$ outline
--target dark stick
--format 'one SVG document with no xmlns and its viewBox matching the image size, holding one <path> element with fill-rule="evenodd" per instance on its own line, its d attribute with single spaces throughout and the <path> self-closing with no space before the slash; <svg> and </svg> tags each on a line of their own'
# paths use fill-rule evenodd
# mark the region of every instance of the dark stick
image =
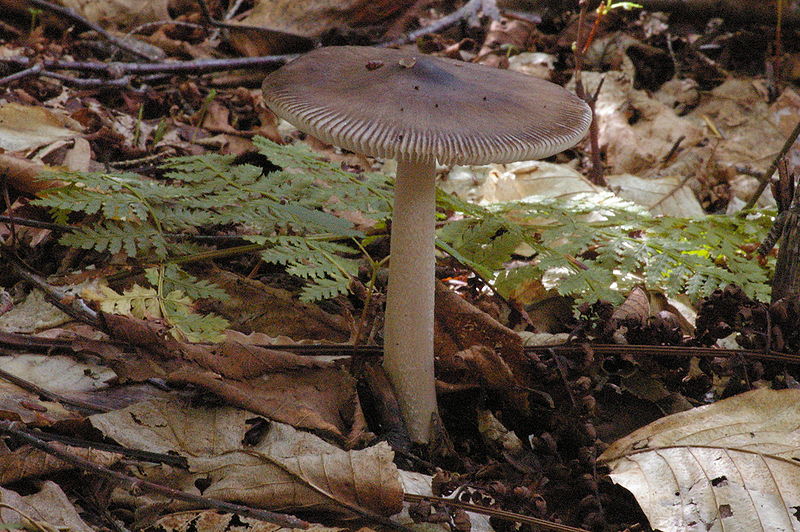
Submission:
<svg viewBox="0 0 800 532">
<path fill-rule="evenodd" d="M 86 402 L 68 398 L 42 388 L 37 385 L 4 370 L 0 369 L 0 378 L 16 385 L 25 390 L 42 397 L 52 402 L 56 402 L 73 407 L 80 410 L 91 414 L 105 412 L 109 411 Z"/>
<path fill-rule="evenodd" d="M 298 54 L 279 55 L 221 59 L 207 59 L 150 63 L 115 62 L 111 63 L 47 60 L 41 63 L 43 69 L 50 70 L 70 70 L 88 72 L 101 72 L 113 79 L 129 74 L 176 73 L 205 73 L 238 69 L 261 68 L 281 64 L 298 57 Z M 0 58 L 0 63 L 12 64 L 27 68 L 35 62 L 28 57 L 14 57 L 12 58 Z"/>
<path fill-rule="evenodd" d="M 800 122 L 799 120 L 794 129 L 789 136 L 781 149 L 767 170 L 759 178 L 760 182 L 759 187 L 741 211 L 742 212 L 752 209 L 770 182 L 772 176 L 776 170 L 781 160 L 786 154 L 795 142 L 800 134 Z"/>
<path fill-rule="evenodd" d="M 155 59 L 132 47 L 122 39 L 112 35 L 101 27 L 76 13 L 71 9 L 48 2 L 44 0 L 28 0 L 28 3 L 41 8 L 77 23 L 79 25 L 96 32 L 117 47 L 133 55 L 142 59 L 150 60 Z"/>
<path fill-rule="evenodd" d="M 199 6 L 204 19 L 210 25 L 214 27 L 241 31 L 244 30 L 255 31 L 263 33 L 277 34 L 287 39 L 306 40 L 311 40 L 306 37 L 278 30 L 273 29 L 266 27 L 227 23 L 217 20 L 212 17 L 205 1 L 206 0 L 197 0 Z"/>
<path fill-rule="evenodd" d="M 10 434 L 35 448 L 60 459 L 82 470 L 91 472 L 100 476 L 116 480 L 127 486 L 133 491 L 139 490 L 159 494 L 174 499 L 196 504 L 206 508 L 211 508 L 244 516 L 275 524 L 282 527 L 307 529 L 311 524 L 293 516 L 253 508 L 195 495 L 150 482 L 134 478 L 98 465 L 56 447 L 18 428 L 18 423 L 0 419 L 0 430 Z"/>
<path fill-rule="evenodd" d="M 88 306 L 83 299 L 68 293 L 57 287 L 51 285 L 38 275 L 30 271 L 25 264 L 6 249 L 0 247 L 0 255 L 14 272 L 44 292 L 46 298 L 49 302 L 74 319 L 102 329 L 97 313 Z"/>
<path fill-rule="evenodd" d="M 483 4 L 483 0 L 471 0 L 457 10 L 425 27 L 416 30 L 396 39 L 390 41 L 377 44 L 378 47 L 385 47 L 398 46 L 416 41 L 419 37 L 440 31 L 452 25 L 461 20 L 472 16 L 480 9 Z"/>
</svg>

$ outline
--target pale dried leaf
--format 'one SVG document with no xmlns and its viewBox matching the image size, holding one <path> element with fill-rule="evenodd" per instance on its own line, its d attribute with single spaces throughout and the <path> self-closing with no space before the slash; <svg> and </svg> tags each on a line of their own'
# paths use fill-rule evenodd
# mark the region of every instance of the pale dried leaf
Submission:
<svg viewBox="0 0 800 532">
<path fill-rule="evenodd" d="M 47 390 L 64 396 L 87 400 L 90 392 L 106 387 L 108 381 L 115 379 L 115 374 L 107 368 L 79 362 L 72 358 L 58 355 L 42 355 L 26 354 L 0 357 L 0 369 Z M 43 426 L 51 425 L 57 421 L 81 419 L 79 414 L 66 408 L 59 403 L 46 400 L 36 392 L 27 390 L 4 379 L 0 379 L 0 415 L 7 419 L 16 419 L 28 424 Z"/>
<path fill-rule="evenodd" d="M 10 453 L 0 456 L 0 485 L 4 485 L 31 477 L 42 477 L 56 472 L 74 469 L 74 466 L 40 450 L 27 446 L 23 446 Z M 67 446 L 54 441 L 51 445 L 78 457 L 100 466 L 108 468 L 112 466 L 123 458 L 120 454 L 88 448 Z"/>
<path fill-rule="evenodd" d="M 629 174 L 607 175 L 608 185 L 618 196 L 638 204 L 648 209 L 652 214 L 688 218 L 703 217 L 705 213 L 694 193 L 689 187 L 686 180 L 677 176 L 670 176 L 658 178 L 642 178 Z"/>
<path fill-rule="evenodd" d="M 611 478 L 634 494 L 653 527 L 666 532 L 755 531 L 800 530 L 797 508 L 800 504 L 800 429 L 796 421 L 800 416 L 800 390 L 763 390 L 748 392 L 710 405 L 662 418 L 613 443 L 598 460 L 611 468 Z"/>
<path fill-rule="evenodd" d="M 615 309 L 612 315 L 612 319 L 619 320 L 633 319 L 643 323 L 651 315 L 650 308 L 650 303 L 647 292 L 642 287 L 635 287 L 628 295 L 625 301 Z"/>
<path fill-rule="evenodd" d="M 63 5 L 76 11 L 91 21 L 95 22 L 107 29 L 131 29 L 141 24 L 170 19 L 167 0 L 61 0 Z"/>
<path fill-rule="evenodd" d="M 72 320 L 69 316 L 47 301 L 45 299 L 43 292 L 34 289 L 23 301 L 8 312 L 0 316 L 0 331 L 12 333 L 33 333 L 39 330 L 59 326 Z"/>
<path fill-rule="evenodd" d="M 454 167 L 445 179 L 438 185 L 445 191 L 456 195 L 466 200 L 479 203 L 491 203 L 523 200 L 532 196 L 566 199 L 579 194 L 600 192 L 602 189 L 592 184 L 578 172 L 568 166 L 538 161 L 522 161 L 503 165 L 496 164 L 470 167 L 462 166 Z"/>
<path fill-rule="evenodd" d="M 55 393 L 88 392 L 105 388 L 116 378 L 115 373 L 105 366 L 77 360 L 71 357 L 59 355 L 46 355 L 24 354 L 22 355 L 0 357 L 0 369 Z"/>
<path fill-rule="evenodd" d="M 595 109 L 601 149 L 606 152 L 610 173 L 629 173 L 638 175 L 648 171 L 657 170 L 662 160 L 671 150 L 679 138 L 684 137 L 680 145 L 684 148 L 699 145 L 704 137 L 702 130 L 686 118 L 678 117 L 673 109 L 649 96 L 646 91 L 634 89 L 632 80 L 625 73 L 612 71 L 608 72 L 584 72 L 582 81 L 591 93 L 603 79 L 603 84 Z"/>
<path fill-rule="evenodd" d="M 13 491 L 0 487 L 0 503 L 9 507 L 0 508 L 0 523 L 23 523 L 23 517 L 20 512 L 29 518 L 41 524 L 48 524 L 53 527 L 66 527 L 72 532 L 92 532 L 92 528 L 81 519 L 78 512 L 58 485 L 50 481 L 44 481 L 39 492 L 23 497 Z"/>
<path fill-rule="evenodd" d="M 243 516 L 208 510 L 196 512 L 189 511 L 172 514 L 162 517 L 151 526 L 152 529 L 168 532 L 186 532 L 190 530 L 195 530 L 199 532 L 228 532 L 236 530 L 246 530 L 250 532 L 291 532 L 295 529 L 283 528 L 274 524 Z M 337 532 L 347 529 L 328 527 L 321 525 L 313 524 L 304 531 L 308 532 Z"/>
<path fill-rule="evenodd" d="M 73 138 L 79 135 L 83 127 L 77 122 L 64 114 L 41 107 L 27 106 L 14 103 L 7 103 L 0 107 L 0 149 L 8 151 L 22 151 L 39 147 L 57 140 Z"/>
<path fill-rule="evenodd" d="M 190 472 L 180 473 L 170 471 L 157 481 L 167 483 L 173 487 L 194 493 L 198 492 L 196 481 L 203 479 L 205 496 L 283 511 L 297 510 L 346 512 L 342 504 L 364 508 L 387 516 L 401 510 L 402 492 L 391 449 L 384 443 L 363 450 L 346 452 L 313 435 L 276 422 L 269 423 L 260 439 L 256 442 L 246 435 L 256 422 L 266 422 L 253 413 L 232 408 L 194 408 L 165 401 L 152 401 L 137 404 L 123 410 L 92 416 L 89 421 L 107 436 L 126 446 L 161 453 L 171 452 L 187 457 Z M 175 502 L 169 507 L 174 510 L 186 508 L 185 504 Z M 157 467 L 149 473 L 151 479 L 161 471 Z"/>
</svg>

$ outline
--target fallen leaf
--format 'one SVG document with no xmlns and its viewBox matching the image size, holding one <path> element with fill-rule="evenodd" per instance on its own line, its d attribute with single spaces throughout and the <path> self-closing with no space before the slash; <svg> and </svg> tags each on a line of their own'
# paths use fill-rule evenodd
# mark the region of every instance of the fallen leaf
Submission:
<svg viewBox="0 0 800 532">
<path fill-rule="evenodd" d="M 169 335 L 167 327 L 158 321 L 145 321 L 118 315 L 104 314 L 103 318 L 112 337 L 137 347 L 135 354 L 125 353 L 101 342 L 83 341 L 80 347 L 101 357 L 121 378 L 139 381 L 154 377 L 167 379 L 172 382 L 197 385 L 221 397 L 229 403 L 296 427 L 315 431 L 351 448 L 367 438 L 366 425 L 355 388 L 355 381 L 346 370 L 330 363 L 290 353 L 229 341 L 209 346 L 179 342 Z"/>
<path fill-rule="evenodd" d="M 708 405 L 662 418 L 613 443 L 597 460 L 610 466 L 612 480 L 632 492 L 650 521 L 651 527 L 666 532 L 755 531 L 800 530 L 796 511 L 800 501 L 800 433 L 797 422 L 800 417 L 800 390 L 777 390 L 761 389 L 745 393 Z"/>
<path fill-rule="evenodd" d="M 46 481 L 41 484 L 40 491 L 26 496 L 22 496 L 13 491 L 0 487 L 0 522 L 8 525 L 14 523 L 25 524 L 24 517 L 31 519 L 40 524 L 30 523 L 25 527 L 29 530 L 55 530 L 59 527 L 63 527 L 73 532 L 92 532 L 93 528 L 83 521 L 75 508 L 58 485 L 51 481 Z"/>
<path fill-rule="evenodd" d="M 229 532 L 233 530 L 246 530 L 250 532 L 292 532 L 292 529 L 283 528 L 278 525 L 239 515 L 219 512 L 215 510 L 208 510 L 204 511 L 187 511 L 164 516 L 151 525 L 152 529 L 160 530 L 166 532 L 185 532 L 189 530 L 196 530 L 200 532 Z M 304 532 L 340 532 L 348 529 L 328 527 L 321 525 L 313 524 Z"/>
<path fill-rule="evenodd" d="M 75 469 L 74 465 L 65 462 L 41 450 L 27 446 L 23 446 L 10 453 L 0 455 L 0 485 L 5 485 L 28 478 L 39 477 L 58 472 Z M 82 447 L 72 447 L 56 442 L 50 442 L 54 447 L 99 466 L 109 468 L 124 458 L 121 454 Z"/>
<path fill-rule="evenodd" d="M 59 182 L 36 179 L 43 173 L 57 170 L 59 169 L 50 166 L 37 163 L 25 158 L 15 156 L 11 154 L 0 153 L 0 172 L 7 177 L 10 186 L 22 192 L 29 193 L 35 193 L 45 189 L 60 185 Z"/>
<path fill-rule="evenodd" d="M 166 20 L 170 19 L 167 0 L 61 0 L 63 5 L 76 11 L 91 21 L 99 24 L 107 29 L 129 30 L 137 26 L 145 23 Z"/>
<path fill-rule="evenodd" d="M 71 321 L 70 317 L 46 300 L 42 291 L 34 290 L 19 304 L 10 311 L 0 316 L 0 331 L 18 333 L 32 333 L 42 329 L 54 327 Z"/>
<path fill-rule="evenodd" d="M 606 177 L 609 187 L 619 196 L 647 208 L 652 214 L 677 217 L 694 218 L 705 216 L 705 212 L 693 192 L 689 187 L 686 180 L 678 176 L 669 176 L 657 178 L 643 178 L 628 174 L 619 174 Z"/>
<path fill-rule="evenodd" d="M 76 138 L 82 131 L 81 125 L 67 115 L 41 107 L 20 105 L 15 103 L 7 103 L 0 106 L 0 149 L 8 151 L 23 151 L 39 147 L 58 140 Z"/>
<path fill-rule="evenodd" d="M 286 290 L 269 286 L 261 282 L 233 273 L 220 270 L 216 270 L 204 279 L 214 283 L 229 294 L 229 299 L 210 310 L 231 321 L 231 328 L 264 333 L 273 336 L 286 336 L 296 339 L 312 339 L 345 342 L 349 339 L 350 332 L 344 317 L 323 312 L 318 305 L 303 303 Z"/>
<path fill-rule="evenodd" d="M 287 425 L 263 420 L 253 413 L 229 407 L 213 408 L 194 408 L 171 401 L 153 401 L 137 404 L 123 410 L 91 416 L 89 421 L 106 436 L 125 446 L 160 453 L 175 453 L 188 459 L 189 472 L 152 468 L 148 473 L 148 478 L 191 493 L 197 493 L 199 482 L 204 484 L 202 495 L 247 505 L 289 512 L 301 509 L 308 512 L 327 511 L 349 514 L 348 506 L 364 509 L 389 516 L 402 508 L 402 490 L 391 450 L 385 442 L 366 449 L 346 452 L 307 432 L 298 431 Z M 172 511 L 187 508 L 187 503 L 173 501 L 168 504 Z"/>
</svg>

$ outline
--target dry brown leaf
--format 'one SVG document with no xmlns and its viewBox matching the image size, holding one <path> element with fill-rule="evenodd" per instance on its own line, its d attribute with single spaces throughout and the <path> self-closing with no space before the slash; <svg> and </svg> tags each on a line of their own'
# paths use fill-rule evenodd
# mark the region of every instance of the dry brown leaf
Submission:
<svg viewBox="0 0 800 532">
<path fill-rule="evenodd" d="M 156 321 L 146 321 L 115 315 L 103 315 L 110 335 L 140 348 L 136 354 L 123 353 L 102 342 L 83 341 L 80 348 L 100 355 L 122 379 L 140 380 L 153 377 L 165 378 L 173 382 L 192 383 L 218 395 L 230 403 L 297 427 L 316 431 L 349 447 L 356 445 L 367 437 L 366 425 L 355 388 L 355 381 L 346 370 L 313 358 L 230 341 L 211 346 L 179 342 L 169 335 L 167 327 Z"/>
<path fill-rule="evenodd" d="M 255 0 L 253 8 L 249 15 L 240 21 L 242 25 L 260 27 L 271 31 L 274 33 L 256 32 L 251 30 L 231 31 L 231 42 L 238 51 L 247 55 L 260 55 L 282 53 L 309 46 L 313 40 L 330 31 L 346 31 L 351 28 L 362 26 L 375 26 L 386 21 L 414 4 L 414 0 L 305 0 L 301 3 L 294 0 Z"/>
<path fill-rule="evenodd" d="M 340 316 L 327 313 L 315 305 L 301 302 L 288 291 L 268 286 L 261 282 L 234 273 L 216 270 L 206 278 L 228 293 L 229 299 L 212 310 L 231 322 L 231 328 L 264 333 L 273 336 L 287 336 L 296 340 L 305 339 L 327 340 L 334 342 L 346 342 L 349 338 L 350 332 L 345 319 Z"/>
<path fill-rule="evenodd" d="M 56 527 L 64 527 L 72 532 L 93 532 L 92 528 L 81 519 L 78 512 L 58 485 L 50 481 L 44 481 L 41 486 L 41 490 L 31 495 L 21 496 L 13 491 L 0 487 L 0 502 L 3 506 L 0 510 L 0 522 L 7 524 L 18 523 L 25 523 L 24 518 L 26 517 L 38 523 L 40 527 L 51 526 L 50 530 L 56 530 Z M 27 530 L 41 530 L 46 528 L 34 528 L 36 523 L 28 523 Z"/>
<path fill-rule="evenodd" d="M 170 532 L 185 532 L 189 530 L 196 530 L 200 532 L 229 532 L 235 530 L 246 530 L 250 532 L 292 532 L 292 529 L 283 528 L 277 525 L 242 516 L 209 510 L 205 511 L 189 511 L 176 513 L 161 517 L 150 528 Z M 347 530 L 340 528 L 335 528 L 312 524 L 305 532 L 337 532 Z"/>
<path fill-rule="evenodd" d="M 612 319 L 619 320 L 633 319 L 643 323 L 651 315 L 650 308 L 650 304 L 647 292 L 642 287 L 634 287 L 628 295 L 625 301 L 615 309 L 612 315 Z"/>
<path fill-rule="evenodd" d="M 21 105 L 16 103 L 7 103 L 0 106 L 0 149 L 19 152 L 39 147 L 58 140 L 75 138 L 82 130 L 82 126 L 73 119 L 62 113 L 42 107 Z"/>
<path fill-rule="evenodd" d="M 442 283 L 436 282 L 435 330 L 434 347 L 437 359 L 437 373 L 444 380 L 459 384 L 468 383 L 489 385 L 508 393 L 514 407 L 524 411 L 529 407 L 524 393 L 518 391 L 520 387 L 525 387 L 530 381 L 530 365 L 523 348 L 521 337 L 447 288 Z M 473 371 L 466 375 L 464 369 L 465 364 Z"/>
<path fill-rule="evenodd" d="M 646 208 L 653 214 L 677 217 L 695 218 L 705 216 L 705 212 L 693 192 L 687 184 L 687 179 L 677 176 L 668 176 L 657 178 L 642 178 L 629 174 L 610 175 L 606 178 L 610 188 L 619 196 Z"/>
<path fill-rule="evenodd" d="M 34 477 L 40 477 L 57 472 L 74 469 L 74 466 L 40 450 L 27 446 L 23 446 L 10 453 L 0 456 L 0 485 L 4 485 L 24 479 Z M 120 461 L 124 457 L 119 454 L 100 450 L 69 446 L 56 442 L 51 442 L 52 446 L 100 466 L 108 468 Z"/>
<path fill-rule="evenodd" d="M 161 453 L 172 452 L 188 458 L 189 472 L 152 468 L 147 478 L 193 493 L 198 493 L 198 481 L 202 481 L 204 496 L 287 512 L 298 510 L 348 512 L 342 505 L 362 508 L 384 515 L 396 513 L 402 506 L 402 490 L 391 450 L 385 442 L 363 450 L 346 452 L 307 432 L 298 431 L 288 425 L 272 422 L 258 430 L 259 417 L 250 412 L 232 408 L 193 408 L 170 401 L 152 401 L 109 413 L 92 416 L 89 421 L 107 436 L 126 446 Z M 172 502 L 169 507 L 172 511 L 187 508 L 186 503 Z"/>
<path fill-rule="evenodd" d="M 52 181 L 38 180 L 37 177 L 44 172 L 53 171 L 59 169 L 34 162 L 28 159 L 14 156 L 15 155 L 0 153 L 0 172 L 7 177 L 10 186 L 22 192 L 33 193 L 59 185 L 58 182 Z"/>
<path fill-rule="evenodd" d="M 598 459 L 611 468 L 611 478 L 634 494 L 648 518 L 652 527 L 666 532 L 749 531 L 800 530 L 797 509 L 800 505 L 800 429 L 797 422 L 800 417 L 800 390 L 774 390 L 762 389 L 749 392 L 712 404 L 662 418 L 615 442 Z"/>
<path fill-rule="evenodd" d="M 329 368 L 313 370 L 309 369 L 299 372 L 269 374 L 243 381 L 224 379 L 218 374 L 211 372 L 199 372 L 189 367 L 170 373 L 169 380 L 174 383 L 189 383 L 200 386 L 233 404 L 296 427 L 313 431 L 339 442 L 347 448 L 352 448 L 369 438 L 352 376 L 344 369 Z"/>
<path fill-rule="evenodd" d="M 89 20 L 97 23 L 106 29 L 128 30 L 145 23 L 166 20 L 170 20 L 167 0 L 61 0 L 61 4 L 74 10 Z"/>
</svg>

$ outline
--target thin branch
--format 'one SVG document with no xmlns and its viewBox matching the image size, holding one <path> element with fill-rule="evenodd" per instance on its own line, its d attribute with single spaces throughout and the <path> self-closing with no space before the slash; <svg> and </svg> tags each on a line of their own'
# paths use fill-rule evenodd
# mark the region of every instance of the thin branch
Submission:
<svg viewBox="0 0 800 532">
<path fill-rule="evenodd" d="M 483 4 L 484 0 L 471 0 L 462 7 L 448 15 L 441 18 L 427 26 L 418 29 L 396 39 L 375 45 L 381 47 L 389 47 L 402 45 L 416 41 L 419 37 L 440 31 L 460 21 L 471 17 L 476 14 Z"/>
<path fill-rule="evenodd" d="M 0 255 L 14 272 L 44 292 L 46 298 L 49 302 L 74 319 L 91 325 L 100 328 L 100 321 L 96 312 L 88 306 L 84 300 L 60 288 L 51 285 L 38 275 L 30 271 L 25 264 L 5 248 L 0 248 Z"/>
<path fill-rule="evenodd" d="M 118 481 L 127 486 L 132 492 L 143 491 L 159 494 L 172 499 L 184 501 L 207 508 L 211 508 L 244 516 L 275 524 L 282 527 L 306 529 L 310 527 L 310 523 L 290 515 L 267 511 L 192 494 L 173 489 L 151 482 L 134 478 L 98 465 L 92 462 L 74 455 L 36 437 L 19 428 L 19 423 L 0 419 L 0 431 L 10 434 L 35 448 L 40 450 L 80 469 L 100 476 Z"/>
<path fill-rule="evenodd" d="M 544 529 L 559 532 L 589 532 L 585 529 L 570 526 L 513 512 L 506 511 L 468 503 L 453 499 L 432 496 L 412 494 L 404 494 L 404 500 L 411 502 L 427 501 L 435 504 L 459 508 L 472 512 L 504 520 L 509 521 L 532 525 L 537 529 Z"/>
<path fill-rule="evenodd" d="M 144 74 L 167 73 L 171 74 L 184 73 L 205 73 L 239 69 L 265 68 L 284 63 L 297 57 L 298 54 L 277 55 L 221 59 L 203 59 L 184 61 L 170 61 L 154 63 L 117 62 L 108 63 L 100 62 L 47 60 L 41 62 L 42 68 L 49 71 L 56 70 L 69 70 L 83 72 L 101 72 L 113 79 L 122 77 L 128 74 Z M 0 58 L 0 63 L 10 64 L 25 68 L 31 67 L 35 63 L 30 57 L 19 57 Z"/>
<path fill-rule="evenodd" d="M 759 178 L 760 182 L 759 187 L 741 211 L 742 212 L 752 209 L 770 182 L 772 176 L 775 172 L 781 160 L 786 154 L 800 135 L 800 120 L 790 134 L 783 146 L 767 170 Z"/>
<path fill-rule="evenodd" d="M 4 370 L 0 368 L 0 378 L 18 386 L 27 391 L 42 397 L 49 401 L 59 403 L 73 407 L 87 413 L 94 414 L 108 411 L 108 409 L 104 409 L 92 404 L 63 396 L 45 389 L 33 383 Z"/>
<path fill-rule="evenodd" d="M 92 30 L 117 47 L 135 56 L 148 61 L 154 59 L 141 51 L 133 47 L 122 39 L 111 34 L 98 25 L 76 13 L 72 9 L 54 4 L 43 0 L 27 0 L 30 4 L 56 14 L 88 29 Z"/>
</svg>

